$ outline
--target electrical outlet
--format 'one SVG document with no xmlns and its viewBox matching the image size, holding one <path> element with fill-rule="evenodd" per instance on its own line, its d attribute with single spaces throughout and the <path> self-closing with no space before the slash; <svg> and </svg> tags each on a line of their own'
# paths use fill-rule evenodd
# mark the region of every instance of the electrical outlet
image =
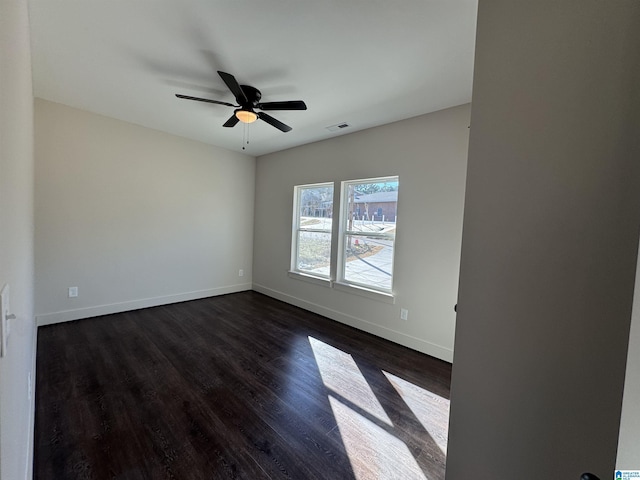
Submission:
<svg viewBox="0 0 640 480">
<path fill-rule="evenodd" d="M 239 278 L 240 277 L 243 277 L 244 275 L 244 270 L 242 269 L 240 269 L 238 273 Z"/>
<path fill-rule="evenodd" d="M 408 309 L 401 308 L 400 315 L 400 319 L 406 321 L 408 320 Z"/>
<path fill-rule="evenodd" d="M 68 290 L 68 297 L 70 298 L 74 297 L 78 297 L 78 287 L 69 287 Z"/>
</svg>

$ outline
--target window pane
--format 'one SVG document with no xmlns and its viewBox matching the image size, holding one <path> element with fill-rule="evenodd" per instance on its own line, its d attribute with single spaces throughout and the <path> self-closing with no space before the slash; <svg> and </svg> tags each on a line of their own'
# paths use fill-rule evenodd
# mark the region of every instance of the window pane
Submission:
<svg viewBox="0 0 640 480">
<path fill-rule="evenodd" d="M 392 284 L 394 239 L 369 238 L 358 235 L 345 235 L 345 251 L 344 280 L 348 282 L 383 290 L 391 290 Z"/>
<path fill-rule="evenodd" d="M 325 233 L 298 231 L 298 245 L 297 270 L 303 271 L 309 273 L 328 277 L 330 273 L 331 241 L 331 233 Z"/>
<path fill-rule="evenodd" d="M 331 230 L 331 222 L 333 202 L 333 186 L 319 186 L 317 187 L 309 187 L 301 188 L 298 209 L 298 215 L 300 219 L 300 228 L 322 229 Z"/>
<path fill-rule="evenodd" d="M 348 216 L 351 221 L 358 220 L 362 222 L 382 222 L 395 223 L 397 215 L 398 179 L 391 180 L 351 183 L 347 185 Z"/>
</svg>

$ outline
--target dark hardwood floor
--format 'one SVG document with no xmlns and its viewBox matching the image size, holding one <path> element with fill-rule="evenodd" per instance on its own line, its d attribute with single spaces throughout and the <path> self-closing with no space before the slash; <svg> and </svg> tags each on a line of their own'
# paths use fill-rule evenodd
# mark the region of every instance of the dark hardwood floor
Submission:
<svg viewBox="0 0 640 480">
<path fill-rule="evenodd" d="M 311 479 L 444 479 L 451 365 L 252 291 L 241 293 L 42 327 L 38 334 L 34 478 L 39 479 Z"/>
</svg>

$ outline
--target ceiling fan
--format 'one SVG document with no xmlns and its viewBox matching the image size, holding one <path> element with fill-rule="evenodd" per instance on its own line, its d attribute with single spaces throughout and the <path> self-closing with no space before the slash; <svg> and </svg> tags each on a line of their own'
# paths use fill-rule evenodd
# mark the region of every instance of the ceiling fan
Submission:
<svg viewBox="0 0 640 480">
<path fill-rule="evenodd" d="M 305 102 L 300 100 L 290 101 L 284 101 L 260 103 L 261 93 L 258 89 L 247 85 L 239 85 L 234 76 L 228 73 L 218 71 L 218 73 L 234 96 L 238 105 L 226 102 L 176 94 L 177 98 L 217 104 L 228 106 L 236 108 L 233 115 L 222 125 L 225 127 L 233 127 L 240 121 L 244 123 L 254 123 L 258 118 L 275 127 L 283 132 L 290 132 L 292 128 L 271 116 L 266 113 L 260 111 L 256 112 L 254 109 L 271 111 L 272 110 L 307 110 Z"/>
</svg>

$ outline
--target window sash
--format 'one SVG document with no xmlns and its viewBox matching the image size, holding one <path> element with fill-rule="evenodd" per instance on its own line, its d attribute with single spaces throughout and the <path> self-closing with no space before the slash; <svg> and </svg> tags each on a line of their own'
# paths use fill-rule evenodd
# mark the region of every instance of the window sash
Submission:
<svg viewBox="0 0 640 480">
<path fill-rule="evenodd" d="M 381 221 L 358 220 L 352 218 L 354 206 L 350 205 L 354 196 L 351 189 L 355 189 L 358 185 L 390 183 L 398 182 L 400 177 L 385 177 L 342 182 L 341 197 L 338 264 L 337 269 L 337 281 L 342 284 L 387 293 L 392 293 L 396 234 L 395 229 L 391 232 L 362 231 L 363 226 L 380 224 Z M 390 258 L 382 263 L 383 267 L 379 265 L 367 265 L 366 256 L 361 258 L 365 264 L 359 269 L 353 268 L 357 265 L 349 265 L 352 261 L 357 261 L 349 251 L 349 238 L 354 239 L 368 239 L 383 240 L 389 244 L 382 247 L 389 249 Z M 396 224 L 397 216 L 393 222 L 386 221 L 383 223 Z"/>
<path fill-rule="evenodd" d="M 364 237 L 379 238 L 383 238 L 394 239 L 396 234 L 392 233 L 374 233 L 357 231 L 345 230 L 342 235 L 357 236 Z"/>
<path fill-rule="evenodd" d="M 294 186 L 295 196 L 294 209 L 293 214 L 294 220 L 293 224 L 292 239 L 291 271 L 326 279 L 331 278 L 332 231 L 333 217 L 304 215 L 306 209 L 312 208 L 302 204 L 304 190 L 323 189 L 330 189 L 329 197 L 332 204 L 334 187 L 333 183 L 315 184 Z M 305 240 L 304 235 L 313 234 L 327 237 L 328 241 L 318 242 L 327 245 L 327 253 L 322 252 L 322 245 L 313 245 L 313 241 L 308 241 L 310 237 Z M 302 224 L 302 217 L 311 218 L 316 218 L 321 221 L 307 226 Z M 304 259 L 318 262 L 315 267 L 313 263 L 306 263 L 310 268 L 301 267 L 301 262 L 304 266 Z M 326 267 L 326 273 L 317 270 Z M 314 208 L 314 211 L 322 211 L 322 208 Z M 301 247 L 306 250 L 301 253 Z"/>
</svg>

